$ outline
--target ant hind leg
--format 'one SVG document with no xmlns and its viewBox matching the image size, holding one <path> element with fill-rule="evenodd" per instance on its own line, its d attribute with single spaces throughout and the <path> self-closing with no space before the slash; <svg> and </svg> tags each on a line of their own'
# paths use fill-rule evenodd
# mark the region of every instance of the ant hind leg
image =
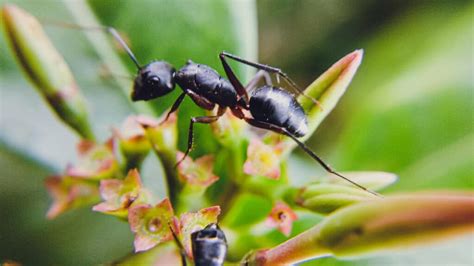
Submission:
<svg viewBox="0 0 474 266">
<path fill-rule="evenodd" d="M 258 69 L 267 71 L 268 72 L 276 74 L 278 79 L 278 77 L 282 77 L 290 86 L 294 90 L 298 93 L 309 99 L 316 105 L 321 109 L 323 109 L 321 105 L 317 100 L 310 96 L 306 95 L 302 89 L 285 73 L 279 68 L 278 68 L 263 64 L 249 61 L 242 58 L 226 52 L 221 52 L 220 56 L 222 61 L 225 57 L 229 58 L 246 65 L 251 66 Z"/>
<path fill-rule="evenodd" d="M 248 94 L 249 93 L 250 94 L 255 90 L 258 83 L 261 79 L 264 79 L 265 83 L 265 84 L 270 86 L 272 85 L 272 81 L 270 75 L 267 71 L 263 70 L 259 70 L 246 86 L 245 88 Z"/>
<path fill-rule="evenodd" d="M 381 197 L 381 195 L 376 192 L 372 191 L 357 183 L 344 176 L 336 171 L 326 163 L 308 147 L 295 136 L 289 132 L 284 128 L 271 124 L 264 122 L 259 121 L 252 118 L 244 118 L 246 122 L 253 126 L 273 131 L 277 133 L 285 135 L 289 137 L 299 145 L 306 153 L 320 164 L 326 171 L 339 177 L 343 179 L 357 187 L 363 190 L 376 196 Z"/>
</svg>

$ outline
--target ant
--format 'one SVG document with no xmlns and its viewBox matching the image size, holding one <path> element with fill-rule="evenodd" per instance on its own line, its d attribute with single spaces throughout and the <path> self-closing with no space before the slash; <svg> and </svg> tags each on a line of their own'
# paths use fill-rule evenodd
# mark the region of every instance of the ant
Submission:
<svg viewBox="0 0 474 266">
<path fill-rule="evenodd" d="M 190 97 L 199 107 L 209 111 L 218 106 L 216 115 L 192 117 L 190 121 L 188 136 L 188 145 L 183 157 L 175 165 L 179 165 L 188 155 L 193 145 L 193 131 L 195 123 L 209 124 L 215 122 L 229 109 L 234 116 L 245 121 L 252 126 L 272 131 L 289 137 L 294 141 L 311 157 L 315 160 L 327 171 L 376 196 L 381 195 L 347 178 L 333 169 L 302 142 L 298 138 L 307 134 L 307 117 L 302 107 L 293 95 L 280 87 L 273 86 L 269 73 L 275 74 L 277 78 L 281 77 L 293 88 L 317 103 L 317 101 L 305 95 L 291 79 L 280 69 L 268 65 L 252 62 L 226 52 L 221 52 L 219 56 L 228 80 L 221 76 L 211 67 L 188 60 L 185 65 L 177 71 L 172 65 L 165 61 L 153 61 L 144 66 L 140 65 L 132 51 L 114 28 L 106 26 L 86 27 L 70 24 L 63 24 L 63 26 L 82 29 L 103 30 L 112 35 L 124 49 L 137 68 L 137 74 L 135 78 L 131 97 L 132 101 L 151 100 L 165 95 L 174 90 L 177 83 L 183 91 L 175 101 L 162 123 L 166 121 L 172 113 L 176 111 L 186 95 Z M 244 87 L 237 77 L 227 61 L 229 59 L 260 69 L 252 80 Z M 264 86 L 257 87 L 258 83 L 262 78 L 266 81 Z M 252 117 L 246 116 L 244 111 L 249 111 Z"/>
<path fill-rule="evenodd" d="M 223 266 L 227 252 L 227 241 L 224 233 L 216 223 L 209 224 L 203 229 L 196 231 L 191 234 L 191 244 L 194 261 L 194 266 Z M 177 236 L 171 225 L 169 225 L 171 231 L 174 239 L 179 249 L 180 253 L 182 266 L 187 266 L 185 248 Z"/>
</svg>

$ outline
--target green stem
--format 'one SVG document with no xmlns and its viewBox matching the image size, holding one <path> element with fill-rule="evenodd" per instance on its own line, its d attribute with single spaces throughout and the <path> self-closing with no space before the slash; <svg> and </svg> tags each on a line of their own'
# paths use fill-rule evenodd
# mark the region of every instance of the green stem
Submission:
<svg viewBox="0 0 474 266">
<path fill-rule="evenodd" d="M 242 153 L 243 151 L 242 147 L 243 139 L 239 139 L 232 143 L 229 147 L 229 161 L 232 162 L 230 169 L 228 169 L 229 177 L 228 183 L 225 189 L 223 194 L 220 199 L 218 204 L 221 208 L 221 212 L 225 215 L 231 207 L 240 191 L 240 186 L 245 180 L 245 175 L 243 172 L 244 157 Z"/>
<path fill-rule="evenodd" d="M 178 201 L 179 203 L 178 197 L 183 187 L 179 180 L 177 176 L 177 169 L 175 168 L 176 160 L 176 151 L 167 150 L 163 150 L 156 153 L 158 157 L 161 162 L 165 172 L 165 176 L 168 195 L 171 202 L 173 206 L 178 206 Z"/>
</svg>

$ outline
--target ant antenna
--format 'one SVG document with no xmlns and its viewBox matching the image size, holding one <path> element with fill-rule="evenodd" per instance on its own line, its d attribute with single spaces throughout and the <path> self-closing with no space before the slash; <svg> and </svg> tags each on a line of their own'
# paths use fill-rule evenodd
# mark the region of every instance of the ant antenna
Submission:
<svg viewBox="0 0 474 266">
<path fill-rule="evenodd" d="M 71 23 L 63 22 L 53 21 L 46 19 L 41 19 L 41 20 L 44 24 L 48 24 L 61 27 L 74 29 L 85 30 L 99 30 L 104 31 L 112 35 L 112 36 L 120 45 L 126 52 L 137 68 L 137 69 L 141 69 L 141 67 L 139 63 L 134 54 L 115 28 L 107 26 L 83 26 Z"/>
<path fill-rule="evenodd" d="M 224 51 L 221 54 L 229 58 L 241 63 L 272 73 L 276 75 L 277 81 L 279 84 L 279 77 L 281 77 L 297 92 L 307 98 L 311 100 L 314 104 L 318 106 L 322 109 L 321 105 L 317 100 L 310 96 L 306 95 L 302 89 L 285 73 L 282 70 L 278 68 L 263 64 L 249 61 Z"/>
<path fill-rule="evenodd" d="M 174 231 L 172 226 L 170 222 L 168 225 L 172 233 L 174 239 L 180 251 L 182 266 L 187 266 L 185 250 L 184 247 Z"/>
</svg>

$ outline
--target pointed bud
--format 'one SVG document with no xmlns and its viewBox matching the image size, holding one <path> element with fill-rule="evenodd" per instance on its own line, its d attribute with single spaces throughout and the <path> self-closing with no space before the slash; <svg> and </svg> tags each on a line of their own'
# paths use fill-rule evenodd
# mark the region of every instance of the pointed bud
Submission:
<svg viewBox="0 0 474 266">
<path fill-rule="evenodd" d="M 87 116 L 87 112 L 84 99 L 80 92 L 72 74 L 68 66 L 62 57 L 57 51 L 44 32 L 39 22 L 30 14 L 14 5 L 8 4 L 3 7 L 3 20 L 7 38 L 13 51 L 22 67 L 25 73 L 36 87 L 38 91 L 46 100 L 61 120 L 73 129 L 82 137 L 86 139 L 94 139 Z"/>
<path fill-rule="evenodd" d="M 345 185 L 321 184 L 312 184 L 302 189 L 297 197 L 296 202 L 301 206 L 305 208 L 321 214 L 328 214 L 338 209 L 361 201 L 374 200 L 379 199 L 376 196 L 358 188 L 352 187 Z"/>
</svg>

